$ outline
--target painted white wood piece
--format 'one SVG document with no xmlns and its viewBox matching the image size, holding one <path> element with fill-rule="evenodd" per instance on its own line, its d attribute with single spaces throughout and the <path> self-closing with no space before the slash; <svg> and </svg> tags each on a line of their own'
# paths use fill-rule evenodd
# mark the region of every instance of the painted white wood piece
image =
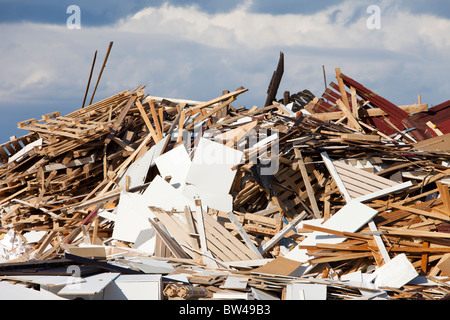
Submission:
<svg viewBox="0 0 450 320">
<path fill-rule="evenodd" d="M 342 284 L 355 287 L 360 291 L 363 296 L 372 297 L 376 292 L 377 296 L 386 294 L 384 290 L 379 290 L 377 286 L 373 282 L 374 278 L 372 274 L 367 274 L 360 271 L 349 273 L 341 276 L 340 279 Z"/>
<path fill-rule="evenodd" d="M 352 201 L 348 203 L 320 226 L 328 229 L 345 232 L 355 232 L 370 221 L 378 213 L 377 210 L 371 208 L 357 201 Z M 340 243 L 346 240 L 347 238 L 316 231 L 309 235 L 297 246 L 285 255 L 286 258 L 297 261 L 303 262 L 307 262 L 311 257 L 307 255 L 307 249 L 298 249 L 299 245 L 315 245 L 319 243 L 335 244 Z"/>
<path fill-rule="evenodd" d="M 246 289 L 249 278 L 244 277 L 240 277 L 234 276 L 229 275 L 221 287 L 223 289 L 231 289 L 242 290 Z"/>
<path fill-rule="evenodd" d="M 269 291 L 265 291 L 257 289 L 252 287 L 251 290 L 251 292 L 255 300 L 280 300 L 280 298 L 274 295 L 269 293 Z"/>
<path fill-rule="evenodd" d="M 340 176 L 336 167 L 326 152 L 322 152 L 321 155 L 324 162 L 328 170 L 332 176 L 338 187 L 346 202 L 354 201 L 363 202 L 368 201 L 393 193 L 407 188 L 413 185 L 411 181 L 403 183 L 396 183 L 387 179 L 368 173 L 362 170 L 357 168 L 351 169 L 360 173 L 360 175 L 365 177 L 370 180 L 372 176 L 374 178 L 373 184 L 377 186 L 373 192 L 369 192 L 363 195 L 356 197 L 352 197 L 349 192 Z M 352 166 L 342 163 L 336 162 L 337 165 L 350 167 Z M 356 183 L 358 183 L 355 178 Z"/>
<path fill-rule="evenodd" d="M 376 243 L 382 257 L 385 262 L 386 263 L 390 261 L 391 259 L 388 252 L 380 235 L 374 235 L 374 239 Z M 368 223 L 370 230 L 374 232 L 378 231 L 376 224 L 375 224 L 373 221 L 373 220 Z"/>
<path fill-rule="evenodd" d="M 82 283 L 86 281 L 81 277 L 71 276 L 56 276 L 46 275 L 38 276 L 28 275 L 22 276 L 16 275 L 18 276 L 5 276 L 0 278 L 4 279 L 15 280 L 29 283 L 38 284 L 43 286 L 54 287 L 61 287 L 72 284 Z"/>
<path fill-rule="evenodd" d="M 157 175 L 150 184 L 147 188 L 143 194 L 147 201 L 148 205 L 160 208 L 166 211 L 170 211 L 174 209 L 177 211 L 184 211 L 184 207 L 187 205 L 193 207 L 194 207 L 194 203 L 193 199 L 186 198 L 183 194 L 183 190 L 175 188 L 163 179 L 161 176 Z"/>
<path fill-rule="evenodd" d="M 151 226 L 148 222 L 148 218 L 154 218 L 154 214 L 148 209 L 150 202 L 148 198 L 140 194 L 130 193 L 122 190 L 117 209 L 115 220 L 115 224 L 112 236 L 113 239 L 130 242 L 134 243 L 143 231 L 147 230 L 153 242 L 155 241 L 155 233 Z"/>
<path fill-rule="evenodd" d="M 393 288 L 398 289 L 409 282 L 415 278 L 419 275 L 414 267 L 408 259 L 404 253 L 398 255 L 382 266 L 375 271 L 374 275 L 376 276 L 375 280 L 375 284 L 379 287 L 389 287 Z"/>
<path fill-rule="evenodd" d="M 121 274 L 119 273 L 102 273 L 91 276 L 84 277 L 85 282 L 67 285 L 58 292 L 58 295 L 63 296 L 67 295 L 72 296 L 76 296 L 93 295 L 97 294 L 101 292 L 113 281 Z"/>
<path fill-rule="evenodd" d="M 318 284 L 298 283 L 293 282 L 286 285 L 286 300 L 326 300 L 327 296 L 327 286 L 322 284 Z"/>
<path fill-rule="evenodd" d="M 395 192 L 400 191 L 409 187 L 413 185 L 411 181 L 410 181 L 403 183 L 390 187 L 381 190 L 362 196 L 352 199 L 359 202 L 363 202 L 372 200 Z"/>
<path fill-rule="evenodd" d="M 133 188 L 144 184 L 149 170 L 155 163 L 155 159 L 160 156 L 164 148 L 168 141 L 169 137 L 170 136 L 166 136 L 152 147 L 138 159 L 135 160 L 125 171 L 120 178 L 118 185 L 123 188 L 126 184 L 126 176 L 130 176 L 129 188 Z"/>
<path fill-rule="evenodd" d="M 229 194 L 224 194 L 214 193 L 214 190 L 210 190 L 210 193 L 193 185 L 186 185 L 182 190 L 182 194 L 188 199 L 195 199 L 196 197 L 200 197 L 202 201 L 202 207 L 206 212 L 210 208 L 225 212 L 230 212 L 233 208 L 233 197 Z"/>
<path fill-rule="evenodd" d="M 23 234 L 23 235 L 27 241 L 27 243 L 34 243 L 40 241 L 47 233 L 47 231 L 36 231 L 32 230 L 30 231 Z"/>
<path fill-rule="evenodd" d="M 162 279 L 161 275 L 155 275 L 143 274 L 141 275 L 121 275 L 114 280 L 104 291 L 103 300 L 162 300 Z"/>
<path fill-rule="evenodd" d="M 10 157 L 9 157 L 8 161 L 9 163 L 14 161 L 16 160 L 20 160 L 20 158 L 31 150 L 35 147 L 41 147 L 42 145 L 42 139 L 40 138 L 24 146 L 24 148 L 23 148 L 16 153 Z"/>
<path fill-rule="evenodd" d="M 227 147 L 220 143 L 203 138 L 202 137 L 195 151 L 190 169 L 186 178 L 186 182 L 196 186 L 205 193 L 228 194 L 237 172 L 231 168 L 238 164 L 239 164 L 243 156 L 243 152 L 237 150 L 233 148 Z"/>
<path fill-rule="evenodd" d="M 247 260 L 237 261 L 231 261 L 226 263 L 232 267 L 243 268 L 247 268 L 252 269 L 256 267 L 262 266 L 273 260 L 272 258 L 268 258 L 264 259 Z"/>
<path fill-rule="evenodd" d="M 14 284 L 4 281 L 0 281 L 0 300 L 67 300 L 64 298 L 59 296 L 45 290 L 41 290 L 39 291 L 34 289 L 28 288 L 22 284 Z"/>
<path fill-rule="evenodd" d="M 346 202 L 350 202 L 352 199 L 340 177 L 336 169 L 328 155 L 327 152 L 322 152 L 321 155 L 324 162 L 328 170 L 332 176 L 338 188 L 346 201 Z"/>
<path fill-rule="evenodd" d="M 189 169 L 191 165 L 191 161 L 188 153 L 184 145 L 180 145 L 165 153 L 156 158 L 155 161 L 157 167 L 162 177 L 171 176 L 170 184 L 175 187 L 184 186 L 187 174 Z"/>
<path fill-rule="evenodd" d="M 129 261 L 133 266 L 139 269 L 147 274 L 167 274 L 172 272 L 175 270 L 172 265 L 168 262 L 155 259 L 148 257 L 141 257 L 137 256 L 135 257 L 128 257 L 130 258 L 125 257 L 125 259 Z"/>
<path fill-rule="evenodd" d="M 213 299 L 218 300 L 254 300 L 254 299 L 251 293 L 213 293 Z"/>
</svg>

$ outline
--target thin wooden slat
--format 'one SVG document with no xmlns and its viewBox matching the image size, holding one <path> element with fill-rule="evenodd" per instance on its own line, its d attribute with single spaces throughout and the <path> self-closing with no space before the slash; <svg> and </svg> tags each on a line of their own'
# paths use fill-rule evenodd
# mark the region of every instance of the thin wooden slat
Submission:
<svg viewBox="0 0 450 320">
<path fill-rule="evenodd" d="M 214 232 L 218 237 L 220 239 L 225 243 L 231 248 L 237 249 L 234 252 L 240 256 L 240 260 L 258 259 L 258 256 L 256 255 L 234 236 L 227 230 L 218 222 L 213 218 L 207 214 L 204 214 L 204 219 L 207 224 L 212 227 L 211 232 Z"/>
<path fill-rule="evenodd" d="M 322 217 L 322 215 L 318 207 L 313 189 L 312 188 L 309 176 L 301 153 L 299 149 L 295 149 L 295 154 L 298 159 L 298 163 L 301 173 L 307 192 L 313 212 L 314 215 L 316 219 L 318 219 Z"/>
</svg>

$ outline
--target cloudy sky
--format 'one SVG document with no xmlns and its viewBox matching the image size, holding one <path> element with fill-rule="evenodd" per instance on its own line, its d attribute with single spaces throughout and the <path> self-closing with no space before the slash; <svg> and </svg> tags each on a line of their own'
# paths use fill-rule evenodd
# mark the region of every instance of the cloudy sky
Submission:
<svg viewBox="0 0 450 320">
<path fill-rule="evenodd" d="M 285 71 L 279 92 L 287 90 L 293 93 L 307 88 L 319 97 L 324 91 L 322 65 L 326 67 L 327 83 L 335 79 L 334 69 L 338 67 L 346 74 L 398 105 L 415 103 L 420 92 L 423 101 L 431 106 L 450 99 L 449 81 L 450 69 L 450 2 L 446 0 L 381 0 L 323 0 L 317 1 L 283 0 L 276 1 L 262 0 L 196 1 L 164 0 L 79 0 L 0 0 L 0 142 L 7 141 L 11 135 L 20 136 L 28 132 L 17 128 L 17 122 L 33 118 L 40 119 L 42 114 L 57 111 L 66 114 L 81 107 L 94 53 L 98 49 L 97 61 L 92 82 L 95 83 L 110 40 L 114 44 L 94 100 L 94 102 L 139 85 L 147 85 L 146 92 L 150 95 L 197 100 L 210 100 L 220 95 L 223 90 L 233 90 L 241 86 L 248 88 L 248 92 L 240 96 L 234 105 L 263 106 L 269 81 L 278 61 L 280 51 L 285 53 Z M 68 28 L 74 16 L 66 10 L 71 4 L 80 7 L 80 29 Z M 376 12 L 367 9 L 375 5 L 380 9 L 379 20 L 374 20 Z M 380 29 L 368 29 L 368 22 L 380 22 Z"/>
</svg>

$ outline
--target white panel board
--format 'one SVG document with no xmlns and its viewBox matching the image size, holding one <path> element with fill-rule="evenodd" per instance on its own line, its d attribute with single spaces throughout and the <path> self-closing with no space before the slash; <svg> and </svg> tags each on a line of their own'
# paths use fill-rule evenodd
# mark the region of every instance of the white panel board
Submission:
<svg viewBox="0 0 450 320">
<path fill-rule="evenodd" d="M 161 275 L 151 275 L 143 274 L 141 275 L 121 275 L 114 280 L 105 290 L 103 298 L 105 300 L 161 300 L 162 296 L 162 279 Z"/>
<path fill-rule="evenodd" d="M 184 145 L 180 145 L 165 153 L 156 158 L 155 161 L 157 167 L 162 177 L 171 176 L 170 184 L 175 187 L 184 186 L 187 174 L 189 169 L 191 165 L 191 161 L 186 149 Z"/>
<path fill-rule="evenodd" d="M 329 229 L 346 232 L 355 232 L 370 221 L 377 214 L 377 210 L 371 208 L 357 201 L 351 201 L 342 208 L 329 219 L 319 226 Z M 334 244 L 343 242 L 346 238 L 319 232 L 313 232 L 298 245 L 313 245 L 320 243 Z M 299 249 L 298 246 L 285 255 L 286 258 L 297 261 L 304 262 L 312 258 L 305 253 L 307 253 L 307 249 Z M 303 222 L 307 225 L 307 220 Z"/>
<path fill-rule="evenodd" d="M 243 277 L 231 276 L 231 275 L 227 277 L 227 278 L 221 287 L 223 289 L 233 289 L 242 290 L 246 289 L 249 278 Z"/>
<path fill-rule="evenodd" d="M 115 224 L 112 236 L 113 239 L 130 242 L 135 242 L 140 234 L 142 232 L 146 230 L 149 236 L 151 233 L 154 242 L 155 238 L 155 234 L 147 218 L 154 218 L 153 213 L 148 208 L 150 202 L 148 198 L 140 194 L 130 193 L 122 190 L 115 219 Z"/>
<path fill-rule="evenodd" d="M 94 295 L 99 293 L 103 291 L 105 287 L 109 285 L 113 281 L 121 274 L 119 273 L 103 273 L 83 278 L 86 282 L 67 285 L 58 292 L 58 295 L 64 296 L 67 295 L 71 296 L 76 295 L 74 296 Z"/>
<path fill-rule="evenodd" d="M 0 281 L 0 300 L 67 300 L 64 298 L 56 295 L 45 290 L 40 290 L 40 291 L 28 288 L 22 284 L 14 284 L 4 281 Z"/>
<path fill-rule="evenodd" d="M 375 284 L 379 287 L 389 287 L 398 289 L 409 282 L 415 278 L 419 275 L 412 264 L 408 259 L 405 254 L 399 254 L 388 262 L 375 271 L 376 278 L 375 279 Z"/>
<path fill-rule="evenodd" d="M 319 284 L 295 283 L 289 283 L 286 287 L 286 300 L 326 300 L 327 296 L 327 285 Z"/>
<path fill-rule="evenodd" d="M 145 154 L 135 161 L 130 165 L 122 176 L 119 182 L 119 186 L 124 187 L 126 182 L 126 176 L 130 176 L 129 188 L 133 188 L 144 184 L 149 170 L 151 166 L 155 165 L 155 159 L 160 156 L 164 148 L 168 141 L 169 137 L 168 135 L 156 144 L 149 149 Z"/>
<path fill-rule="evenodd" d="M 143 194 L 149 206 L 154 206 L 162 209 L 168 211 L 174 209 L 178 211 L 184 211 L 184 207 L 188 205 L 193 208 L 195 205 L 194 201 L 185 197 L 182 192 L 181 188 L 177 189 L 172 186 L 168 183 L 162 179 L 160 175 L 156 176 Z"/>
<path fill-rule="evenodd" d="M 16 275 L 18 276 L 8 276 L 2 277 L 6 279 L 14 280 L 31 283 L 52 287 L 60 287 L 65 286 L 69 284 L 73 284 L 85 282 L 84 278 L 73 276 L 56 276 L 46 275 L 38 276 L 28 275 L 22 276 Z"/>
<path fill-rule="evenodd" d="M 227 147 L 220 143 L 203 138 L 202 137 L 195 151 L 194 157 L 185 181 L 196 186 L 200 189 L 207 193 L 228 194 L 234 179 L 236 172 L 231 169 L 240 162 L 244 153 L 233 148 Z"/>
<path fill-rule="evenodd" d="M 183 194 L 186 198 L 190 199 L 194 199 L 197 197 L 199 197 L 202 203 L 202 207 L 206 212 L 208 208 L 214 209 L 225 212 L 229 212 L 233 210 L 233 197 L 229 194 L 220 194 L 205 192 L 204 190 L 200 189 L 196 186 L 192 185 L 186 185 L 183 190 Z"/>
</svg>

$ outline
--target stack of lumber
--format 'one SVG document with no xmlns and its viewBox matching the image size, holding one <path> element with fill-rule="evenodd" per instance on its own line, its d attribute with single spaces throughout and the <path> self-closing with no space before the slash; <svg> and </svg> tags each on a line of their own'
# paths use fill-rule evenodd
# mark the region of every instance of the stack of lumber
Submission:
<svg viewBox="0 0 450 320">
<path fill-rule="evenodd" d="M 261 300 L 330 299 L 446 299 L 450 292 L 450 191 L 449 136 L 444 125 L 434 124 L 424 127 L 414 121 L 427 117 L 428 106 L 420 103 L 398 107 L 336 70 L 337 84 L 332 83 L 321 98 L 316 97 L 307 90 L 275 100 L 283 66 L 280 62 L 269 87 L 265 107 L 236 106 L 237 97 L 248 90 L 242 87 L 206 101 L 164 98 L 146 95 L 143 86 L 127 90 L 63 116 L 57 112 L 20 122 L 17 127 L 28 131 L 24 136 L 12 138 L 0 148 L 0 224 L 0 283 L 37 282 L 18 277 L 30 263 L 44 270 L 56 262 L 68 260 L 119 274 L 152 273 L 142 260 L 151 258 L 169 265 L 161 283 L 162 299 L 257 299 Z"/>
</svg>

